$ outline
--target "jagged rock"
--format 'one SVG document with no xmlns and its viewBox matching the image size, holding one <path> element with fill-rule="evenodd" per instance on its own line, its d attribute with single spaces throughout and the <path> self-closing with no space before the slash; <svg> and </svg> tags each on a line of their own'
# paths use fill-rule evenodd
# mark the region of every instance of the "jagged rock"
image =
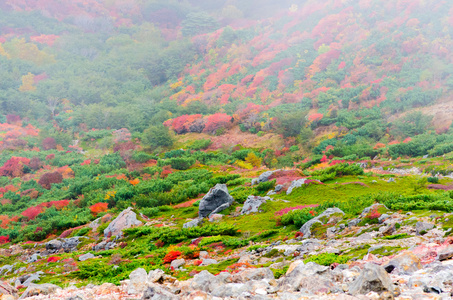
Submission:
<svg viewBox="0 0 453 300">
<path fill-rule="evenodd" d="M 95 255 L 91 253 L 87 253 L 83 255 L 82 255 L 78 258 L 80 262 L 81 261 L 85 261 L 89 259 L 91 259 L 95 257 Z"/>
<path fill-rule="evenodd" d="M 434 228 L 434 224 L 423 222 L 420 221 L 416 223 L 416 233 L 419 235 L 421 235 L 421 233 L 426 232 Z"/>
<path fill-rule="evenodd" d="M 396 273 L 394 272 L 403 273 L 412 273 L 417 271 L 421 269 L 422 267 L 420 259 L 416 255 L 411 252 L 407 251 L 403 253 L 396 256 L 383 266 L 385 270 L 389 273 L 391 272 Z"/>
<path fill-rule="evenodd" d="M 217 213 L 227 208 L 232 204 L 234 200 L 232 196 L 228 192 L 227 186 L 224 184 L 218 184 L 213 188 L 204 196 L 200 202 L 199 207 L 199 217 L 202 218 L 207 217 L 208 215 Z"/>
<path fill-rule="evenodd" d="M 275 192 L 279 192 L 283 189 L 284 185 L 281 184 L 277 184 L 279 185 L 276 185 L 274 190 Z"/>
<path fill-rule="evenodd" d="M 366 294 L 370 292 L 375 292 L 379 294 L 386 292 L 391 292 L 391 294 L 394 290 L 392 281 L 384 268 L 378 265 L 371 263 L 367 263 L 364 267 L 358 278 L 350 285 L 349 289 L 349 293 L 353 295 Z"/>
<path fill-rule="evenodd" d="M 104 231 L 104 236 L 107 237 L 111 237 L 113 236 L 120 237 L 124 236 L 122 230 L 128 228 L 135 226 L 138 226 L 142 224 L 142 222 L 138 220 L 136 214 L 133 212 L 131 207 L 130 207 L 125 210 L 122 211 L 118 216 L 118 217 L 113 220 Z"/>
<path fill-rule="evenodd" d="M 310 237 L 311 233 L 311 228 L 314 224 L 318 223 L 320 224 L 324 224 L 328 221 L 324 222 L 322 221 L 325 219 L 329 219 L 331 215 L 336 214 L 343 214 L 344 216 L 344 212 L 338 208 L 334 207 L 335 208 L 330 208 L 326 209 L 323 213 L 307 222 L 300 228 L 300 232 L 302 233 L 304 238 L 306 238 Z"/>
<path fill-rule="evenodd" d="M 189 228 L 199 226 L 202 224 L 203 224 L 203 219 L 199 218 L 195 219 L 191 221 L 187 222 L 183 224 L 183 228 Z"/>
<path fill-rule="evenodd" d="M 252 181 L 252 185 L 259 184 L 259 183 L 268 181 L 271 176 L 276 172 L 281 171 L 280 169 L 272 171 L 267 171 L 261 174 L 258 178 L 254 178 Z"/>
<path fill-rule="evenodd" d="M 300 187 L 304 184 L 305 184 L 306 179 L 301 179 L 293 181 L 288 189 L 287 188 L 286 194 L 289 195 L 292 193 L 293 189 Z"/>
<path fill-rule="evenodd" d="M 185 264 L 185 260 L 182 258 L 181 259 L 177 259 L 172 261 L 170 265 L 172 269 L 173 268 L 175 270 L 184 265 Z"/>
<path fill-rule="evenodd" d="M 148 286 L 148 275 L 145 269 L 141 268 L 138 268 L 130 273 L 129 277 L 130 279 L 127 290 L 128 295 L 129 294 L 138 294 L 144 292 L 145 290 Z"/>
<path fill-rule="evenodd" d="M 395 181 L 396 180 L 392 177 L 388 179 L 387 182 L 388 183 L 394 183 Z"/>
<path fill-rule="evenodd" d="M 157 283 L 155 282 L 162 283 L 167 275 L 166 275 L 164 271 L 160 269 L 155 269 L 157 270 L 151 270 L 148 275 L 148 280 L 153 283 Z"/>
<path fill-rule="evenodd" d="M 199 290 L 207 292 L 211 292 L 211 283 L 214 287 L 216 282 L 216 277 L 207 271 L 203 270 L 198 274 L 195 275 L 190 283 L 190 288 L 194 290 Z"/>
<path fill-rule="evenodd" d="M 379 229 L 380 232 L 385 236 L 391 235 L 396 232 L 396 227 L 394 223 L 393 223 L 386 226 L 381 226 Z"/>
<path fill-rule="evenodd" d="M 33 274 L 26 275 L 26 278 L 21 278 L 21 283 L 22 285 L 27 287 L 31 285 L 33 281 L 40 281 L 40 275 L 45 274 L 41 271 L 39 271 Z"/>
<path fill-rule="evenodd" d="M 24 298 L 40 295 L 50 295 L 54 293 L 58 290 L 61 289 L 59 286 L 52 284 L 48 283 L 42 284 L 35 284 L 31 283 L 19 299 L 26 299 Z"/>
<path fill-rule="evenodd" d="M 243 207 L 241 211 L 241 215 L 252 213 L 257 213 L 260 206 L 268 200 L 270 200 L 270 198 L 268 197 L 262 197 L 256 196 L 250 195 L 245 202 Z"/>
<path fill-rule="evenodd" d="M 2 297 L 3 298 L 8 299 L 7 296 L 10 296 L 14 298 L 12 299 L 17 299 L 18 295 L 18 290 L 12 286 L 5 282 L 0 282 L 0 294 Z"/>
</svg>

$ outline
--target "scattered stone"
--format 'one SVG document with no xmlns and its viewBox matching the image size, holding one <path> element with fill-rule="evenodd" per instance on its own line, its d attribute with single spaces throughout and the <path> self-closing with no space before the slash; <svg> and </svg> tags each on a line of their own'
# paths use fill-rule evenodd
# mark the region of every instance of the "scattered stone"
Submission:
<svg viewBox="0 0 453 300">
<path fill-rule="evenodd" d="M 422 235 L 422 233 L 425 233 L 430 230 L 434 228 L 434 224 L 423 222 L 419 221 L 418 223 L 417 221 L 415 228 L 416 226 L 416 231 L 417 235 Z"/>
<path fill-rule="evenodd" d="M 95 255 L 91 253 L 87 253 L 83 255 L 82 255 L 78 258 L 80 262 L 81 261 L 85 261 L 89 259 L 91 259 L 95 257 Z"/>
<path fill-rule="evenodd" d="M 94 246 L 93 247 L 93 251 L 109 250 L 115 248 L 116 244 L 115 242 L 103 241 L 102 242 Z"/>
<path fill-rule="evenodd" d="M 384 213 L 384 214 L 381 215 L 378 219 L 378 220 L 380 224 L 384 223 L 384 221 L 390 218 L 390 215 Z"/>
<path fill-rule="evenodd" d="M 183 224 L 183 228 L 190 228 L 194 227 L 199 226 L 202 224 L 203 224 L 203 220 L 200 218 L 198 218 Z"/>
<path fill-rule="evenodd" d="M 267 171 L 263 173 L 257 178 L 252 179 L 252 185 L 259 184 L 259 183 L 268 181 L 271 176 L 276 172 L 281 171 L 280 168 L 279 170 L 269 171 Z"/>
<path fill-rule="evenodd" d="M 349 293 L 353 295 L 357 295 L 359 294 L 364 295 L 370 292 L 375 292 L 379 294 L 386 292 L 393 292 L 394 290 L 393 284 L 389 276 L 384 268 L 375 264 L 371 263 L 367 263 L 364 267 L 358 278 L 350 285 L 349 289 Z"/>
<path fill-rule="evenodd" d="M 130 207 L 125 210 L 122 211 L 118 216 L 118 217 L 113 220 L 104 231 L 104 236 L 107 237 L 120 237 L 124 236 L 122 230 L 128 228 L 135 226 L 138 226 L 142 224 L 142 222 L 138 220 L 136 214 L 133 212 L 131 207 Z"/>
<path fill-rule="evenodd" d="M 200 202 L 199 207 L 199 217 L 202 218 L 207 217 L 208 215 L 217 213 L 229 207 L 234 201 L 233 197 L 229 194 L 227 186 L 224 184 L 218 184 L 213 188 L 204 196 Z"/>
<path fill-rule="evenodd" d="M 453 257 L 453 246 L 450 246 L 438 253 L 437 257 L 439 261 L 442 261 L 447 260 Z"/>
<path fill-rule="evenodd" d="M 396 180 L 392 177 L 388 179 L 387 182 L 388 183 L 394 183 L 395 181 Z"/>
<path fill-rule="evenodd" d="M 24 298 L 40 295 L 50 295 L 61 289 L 59 286 L 52 284 L 48 283 L 42 284 L 35 284 L 31 283 L 19 299 L 26 299 Z"/>
<path fill-rule="evenodd" d="M 45 244 L 46 250 L 50 253 L 55 253 L 62 249 L 62 242 L 58 240 L 55 239 L 50 241 Z"/>
<path fill-rule="evenodd" d="M 395 223 L 392 223 L 386 226 L 381 226 L 379 229 L 379 231 L 383 234 L 381 235 L 388 236 L 394 234 L 396 231 L 396 227 Z"/>
<path fill-rule="evenodd" d="M 257 213 L 259 208 L 262 204 L 266 203 L 267 200 L 270 200 L 270 197 L 266 197 L 254 196 L 252 195 L 247 198 L 241 211 L 241 215 L 253 213 Z"/>
<path fill-rule="evenodd" d="M 381 207 L 385 209 L 388 209 L 385 205 L 377 203 L 376 203 L 364 209 L 361 214 L 361 218 L 363 218 L 369 214 L 371 212 L 376 209 L 379 209 Z"/>
<path fill-rule="evenodd" d="M 26 262 L 29 263 L 33 263 L 37 261 L 42 257 L 40 256 L 36 253 L 35 253 L 33 254 L 28 258 Z M 1 270 L 0 272 L 1 274 Z M 2 268 L 3 270 L 3 267 Z"/>
</svg>

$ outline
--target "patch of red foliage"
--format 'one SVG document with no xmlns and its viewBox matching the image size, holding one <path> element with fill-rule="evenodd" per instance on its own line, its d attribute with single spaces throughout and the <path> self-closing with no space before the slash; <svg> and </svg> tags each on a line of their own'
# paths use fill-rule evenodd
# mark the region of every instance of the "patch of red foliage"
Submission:
<svg viewBox="0 0 453 300">
<path fill-rule="evenodd" d="M 270 180 L 276 179 L 276 184 L 283 184 L 287 183 L 303 178 L 301 173 L 297 170 L 282 170 L 275 172 L 269 177 L 269 181 Z"/>
<path fill-rule="evenodd" d="M 34 206 L 30 207 L 24 211 L 23 210 L 22 215 L 26 217 L 30 220 L 33 220 L 38 215 L 43 212 L 43 208 L 40 206 Z"/>
<path fill-rule="evenodd" d="M 193 263 L 196 267 L 197 266 L 201 265 L 202 261 L 203 260 L 194 260 Z"/>
<path fill-rule="evenodd" d="M 377 208 L 375 208 L 365 217 L 371 220 L 372 219 L 378 219 L 381 215 L 381 213 L 379 213 Z"/>
<path fill-rule="evenodd" d="M 190 207 L 198 200 L 200 199 L 193 199 L 188 201 L 187 201 L 174 206 L 172 207 L 177 208 L 185 208 Z"/>
<path fill-rule="evenodd" d="M 301 205 L 293 207 L 288 207 L 280 210 L 276 212 L 275 213 L 276 216 L 282 216 L 286 214 L 291 211 L 296 210 L 298 210 L 306 208 L 312 208 L 317 207 L 320 205 L 318 204 L 313 204 L 309 205 Z"/>
<path fill-rule="evenodd" d="M 0 244 L 5 244 L 9 242 L 10 242 L 9 237 L 10 236 L 0 236 Z"/>
<path fill-rule="evenodd" d="M 163 259 L 163 262 L 166 263 L 170 263 L 174 260 L 175 260 L 180 256 L 183 254 L 179 251 L 172 250 L 167 253 Z"/>
<path fill-rule="evenodd" d="M 50 256 L 47 260 L 48 263 L 52 263 L 57 262 L 63 258 L 56 256 Z"/>
<path fill-rule="evenodd" d="M 108 203 L 106 203 L 100 202 L 95 204 L 91 206 L 90 205 L 90 210 L 93 215 L 96 216 L 100 213 L 103 212 L 107 211 L 108 207 Z"/>
<path fill-rule="evenodd" d="M 295 238 L 302 237 L 303 237 L 303 233 L 299 231 L 297 233 L 296 231 Z"/>
<path fill-rule="evenodd" d="M 49 208 L 53 206 L 56 208 L 54 209 L 60 210 L 69 205 L 70 201 L 71 200 L 58 200 L 56 201 L 52 201 L 44 203 L 39 204 L 39 206 Z"/>
</svg>

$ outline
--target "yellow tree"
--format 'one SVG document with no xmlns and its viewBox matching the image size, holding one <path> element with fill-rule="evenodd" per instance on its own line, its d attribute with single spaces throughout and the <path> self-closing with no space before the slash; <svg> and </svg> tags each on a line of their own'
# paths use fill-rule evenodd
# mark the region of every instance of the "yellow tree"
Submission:
<svg viewBox="0 0 453 300">
<path fill-rule="evenodd" d="M 37 87 L 33 86 L 34 82 L 34 76 L 33 74 L 29 72 L 27 75 L 22 76 L 22 84 L 19 88 L 19 91 L 23 92 L 27 92 L 34 91 L 37 89 L 35 88 Z"/>
</svg>

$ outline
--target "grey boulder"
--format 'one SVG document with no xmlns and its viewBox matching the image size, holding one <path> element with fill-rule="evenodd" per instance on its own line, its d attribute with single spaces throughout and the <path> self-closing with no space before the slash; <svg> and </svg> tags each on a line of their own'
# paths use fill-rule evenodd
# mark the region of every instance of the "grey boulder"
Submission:
<svg viewBox="0 0 453 300">
<path fill-rule="evenodd" d="M 324 211 L 323 213 L 307 222 L 300 228 L 300 232 L 302 233 L 304 238 L 307 238 L 311 236 L 311 228 L 314 224 L 318 223 L 322 225 L 328 222 L 330 216 L 336 214 L 340 214 L 344 215 L 344 212 L 338 208 L 334 207 L 333 208 L 329 208 Z"/>
<path fill-rule="evenodd" d="M 219 212 L 229 207 L 234 201 L 233 197 L 229 194 L 227 186 L 224 184 L 218 184 L 210 190 L 201 200 L 199 206 L 199 217 L 204 218 L 210 215 L 210 214 L 214 214 Z"/>
<path fill-rule="evenodd" d="M 122 237 L 123 235 L 122 229 L 126 229 L 134 226 L 138 226 L 142 224 L 142 222 L 138 220 L 136 214 L 133 212 L 131 207 L 130 207 L 125 210 L 122 211 L 108 226 L 104 231 L 104 236 L 107 237 L 113 237 L 111 236 Z"/>
<path fill-rule="evenodd" d="M 198 219 L 195 219 L 191 221 L 187 222 L 183 224 L 183 228 L 189 228 L 199 226 L 203 223 L 203 220 L 200 218 L 196 218 Z"/>
<path fill-rule="evenodd" d="M 59 286 L 52 284 L 48 283 L 42 284 L 35 284 L 31 283 L 19 299 L 26 299 L 24 298 L 40 295 L 50 295 L 54 293 L 58 290 L 61 289 Z"/>
<path fill-rule="evenodd" d="M 434 224 L 423 222 L 417 222 L 416 225 L 416 231 L 417 235 L 422 235 L 420 234 L 425 233 L 430 230 L 434 228 Z"/>
</svg>

